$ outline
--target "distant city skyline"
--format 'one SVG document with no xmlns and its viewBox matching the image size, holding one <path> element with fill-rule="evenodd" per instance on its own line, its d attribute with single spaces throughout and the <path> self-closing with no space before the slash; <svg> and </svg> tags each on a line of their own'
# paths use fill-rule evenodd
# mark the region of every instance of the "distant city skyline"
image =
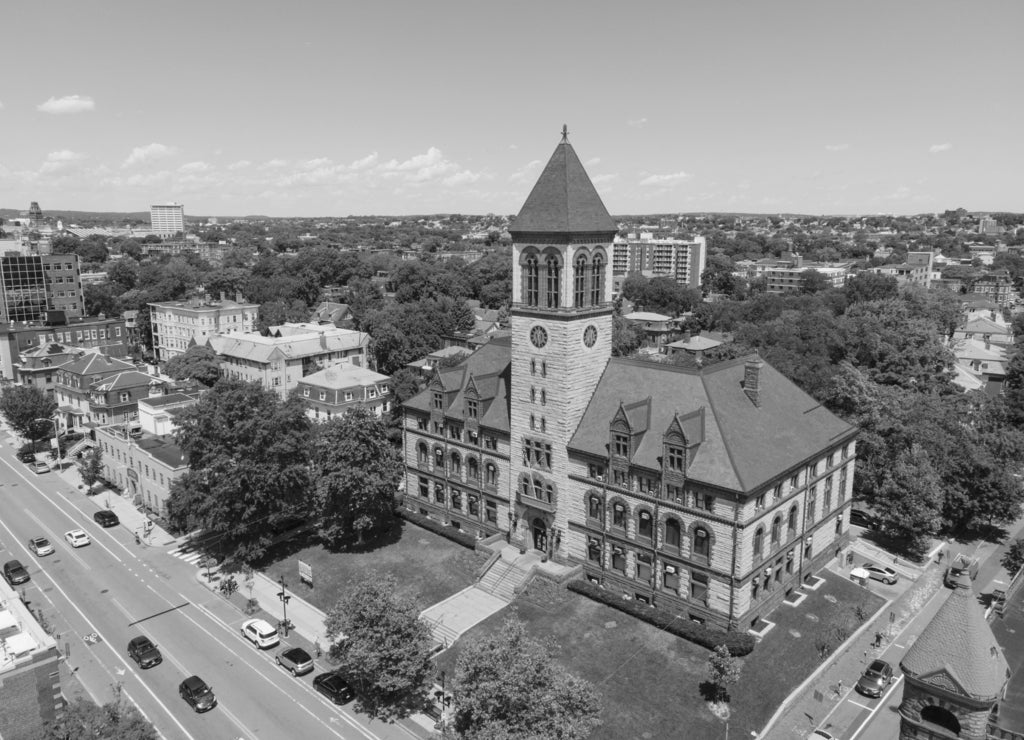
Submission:
<svg viewBox="0 0 1024 740">
<path fill-rule="evenodd" d="M 331 216 L 517 212 L 567 123 L 571 141 L 612 214 L 709 211 L 819 214 L 926 213 L 961 207 L 974 211 L 1024 211 L 1018 174 L 1024 164 L 1024 100 L 1017 92 L 1024 51 L 1017 37 L 1024 13 L 1020 0 L 823 3 L 816 0 L 776 0 L 770 3 L 564 1 L 557 3 L 392 2 L 353 5 L 307 0 L 285 5 L 261 0 L 182 1 L 160 16 L 131 0 L 106 0 L 103 12 L 74 0 L 56 0 L 38 8 L 12 11 L 0 62 L 8 73 L 0 86 L 0 207 L 24 209 L 34 200 L 47 210 L 144 212 L 153 203 L 180 201 L 189 215 Z"/>
</svg>

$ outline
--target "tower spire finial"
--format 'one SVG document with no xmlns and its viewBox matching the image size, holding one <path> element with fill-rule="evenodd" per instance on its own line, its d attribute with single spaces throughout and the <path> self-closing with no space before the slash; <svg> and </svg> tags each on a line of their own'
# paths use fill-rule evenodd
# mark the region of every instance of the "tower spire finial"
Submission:
<svg viewBox="0 0 1024 740">
<path fill-rule="evenodd" d="M 562 137 L 562 142 L 567 142 L 568 140 L 568 132 L 567 125 L 563 123 L 562 133 L 561 131 Z"/>
</svg>

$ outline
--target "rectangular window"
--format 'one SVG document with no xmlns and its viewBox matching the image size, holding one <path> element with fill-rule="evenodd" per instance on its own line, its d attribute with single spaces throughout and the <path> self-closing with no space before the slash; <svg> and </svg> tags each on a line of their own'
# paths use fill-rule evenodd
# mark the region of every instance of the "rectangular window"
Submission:
<svg viewBox="0 0 1024 740">
<path fill-rule="evenodd" d="M 461 492 L 453 488 L 451 492 L 451 507 L 454 509 L 461 510 L 462 506 L 462 497 Z"/>
<path fill-rule="evenodd" d="M 765 494 L 760 494 L 755 500 L 755 510 L 761 510 L 765 508 L 765 504 L 766 496 Z"/>
<path fill-rule="evenodd" d="M 496 502 L 490 501 L 485 501 L 485 515 L 487 523 L 496 524 L 497 522 L 497 506 Z"/>
<path fill-rule="evenodd" d="M 602 512 L 602 501 L 597 495 L 590 495 L 588 513 L 589 518 L 600 521 Z"/>
<path fill-rule="evenodd" d="M 486 449 L 491 450 L 497 450 L 497 439 L 492 436 L 484 436 L 484 445 Z"/>
<path fill-rule="evenodd" d="M 685 472 L 685 452 L 682 448 L 671 446 L 669 446 L 667 452 L 668 465 L 669 469 L 675 472 Z"/>
<path fill-rule="evenodd" d="M 643 581 L 650 581 L 652 574 L 652 558 L 650 554 L 646 553 L 638 553 L 636 557 L 636 579 Z"/>
<path fill-rule="evenodd" d="M 713 511 L 714 505 L 714 496 L 706 493 L 696 492 L 695 495 L 695 508 L 707 511 Z"/>
<path fill-rule="evenodd" d="M 303 388 L 303 396 L 307 398 L 309 397 L 310 393 L 310 389 L 308 388 Z"/>
<path fill-rule="evenodd" d="M 816 510 L 816 495 L 813 491 L 809 494 L 807 506 L 806 517 L 808 522 L 812 522 L 815 520 Z"/>
<path fill-rule="evenodd" d="M 629 438 L 627 435 L 617 434 L 613 434 L 613 453 L 618 456 L 623 457 L 629 457 Z"/>
<path fill-rule="evenodd" d="M 423 477 L 419 477 L 418 482 L 418 491 L 420 496 L 425 498 L 429 498 L 429 482 L 427 478 Z"/>
<path fill-rule="evenodd" d="M 612 554 L 612 569 L 625 574 L 626 570 L 626 558 L 624 550 L 618 547 L 614 547 Z"/>
<path fill-rule="evenodd" d="M 604 479 L 605 468 L 601 465 L 590 464 L 588 467 L 588 476 L 593 479 L 603 481 Z"/>
<path fill-rule="evenodd" d="M 664 567 L 663 580 L 664 588 L 673 591 L 678 591 L 679 585 L 679 577 L 678 568 L 673 565 L 665 565 Z"/>
<path fill-rule="evenodd" d="M 620 503 L 615 503 L 613 506 L 613 525 L 621 528 L 625 528 L 625 506 Z"/>
<path fill-rule="evenodd" d="M 319 394 L 319 400 L 321 401 L 325 401 L 326 399 L 326 391 L 320 391 Z"/>
<path fill-rule="evenodd" d="M 346 402 L 350 402 L 353 400 L 353 396 L 352 392 L 345 391 L 344 395 L 344 399 Z"/>
<path fill-rule="evenodd" d="M 834 453 L 832 453 L 828 455 L 827 462 L 827 466 L 828 468 L 832 468 L 834 464 L 835 457 Z"/>
<path fill-rule="evenodd" d="M 797 488 L 798 486 L 798 475 L 793 475 L 790 480 L 790 487 L 793 488 Z"/>
<path fill-rule="evenodd" d="M 477 496 L 470 495 L 468 498 L 468 504 L 469 514 L 475 517 L 479 515 L 479 505 Z"/>
<path fill-rule="evenodd" d="M 126 402 L 130 401 L 130 393 L 126 392 L 121 392 L 119 398 L 120 398 L 120 402 Z"/>
<path fill-rule="evenodd" d="M 417 428 L 422 431 L 427 431 L 428 427 L 428 420 L 425 418 L 417 418 Z"/>
<path fill-rule="evenodd" d="M 615 469 L 613 472 L 613 483 L 617 486 L 628 488 L 629 486 L 629 475 L 627 471 L 624 471 Z"/>
<path fill-rule="evenodd" d="M 697 601 L 706 602 L 708 597 L 709 579 L 707 574 L 695 572 L 691 572 L 690 586 L 691 598 Z"/>
<path fill-rule="evenodd" d="M 666 497 L 675 502 L 681 504 L 685 501 L 684 494 L 684 489 L 682 486 L 670 485 L 666 485 Z"/>
<path fill-rule="evenodd" d="M 588 559 L 592 562 L 600 564 L 601 562 L 601 548 L 600 541 L 595 538 L 588 538 Z"/>
<path fill-rule="evenodd" d="M 461 426 L 451 425 L 449 428 L 449 434 L 450 438 L 461 442 L 462 436 L 462 430 Z"/>
<path fill-rule="evenodd" d="M 444 406 L 443 401 L 443 394 L 439 392 L 433 392 L 433 401 L 432 405 L 435 410 L 443 410 Z"/>
<path fill-rule="evenodd" d="M 478 415 L 478 403 L 476 399 L 466 399 L 466 405 L 467 417 L 470 418 L 476 419 Z"/>
</svg>

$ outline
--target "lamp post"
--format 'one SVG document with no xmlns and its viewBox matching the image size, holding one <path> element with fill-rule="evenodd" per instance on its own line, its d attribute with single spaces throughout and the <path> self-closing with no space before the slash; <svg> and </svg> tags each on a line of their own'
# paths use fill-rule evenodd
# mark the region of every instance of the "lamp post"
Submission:
<svg viewBox="0 0 1024 740">
<path fill-rule="evenodd" d="M 283 610 L 282 629 L 285 637 L 288 637 L 289 623 L 287 617 L 287 604 L 291 597 L 286 592 L 286 583 L 283 574 L 280 578 L 279 582 L 281 586 L 281 591 L 276 594 L 281 601 Z"/>
<path fill-rule="evenodd" d="M 39 421 L 51 423 L 53 424 L 54 434 L 54 445 L 57 451 L 57 459 L 58 469 L 62 469 L 62 458 L 59 437 L 59 433 L 56 416 L 52 417 L 35 419 L 35 421 Z"/>
</svg>

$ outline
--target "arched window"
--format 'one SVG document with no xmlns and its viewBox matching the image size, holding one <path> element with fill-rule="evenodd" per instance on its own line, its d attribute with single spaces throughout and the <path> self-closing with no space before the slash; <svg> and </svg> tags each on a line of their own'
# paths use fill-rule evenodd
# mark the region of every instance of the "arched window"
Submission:
<svg viewBox="0 0 1024 740">
<path fill-rule="evenodd" d="M 443 504 L 445 501 L 445 494 L 444 487 L 440 484 L 435 484 L 434 492 L 435 494 L 435 502 Z"/>
<path fill-rule="evenodd" d="M 653 538 L 653 520 L 649 511 L 641 510 L 638 514 L 638 536 L 649 539 Z"/>
<path fill-rule="evenodd" d="M 574 307 L 584 307 L 586 298 L 586 282 L 587 260 L 584 255 L 580 255 L 575 261 L 574 274 Z"/>
<path fill-rule="evenodd" d="M 559 308 L 559 302 L 560 269 L 559 258 L 551 254 L 546 260 L 546 308 Z"/>
<path fill-rule="evenodd" d="M 420 442 L 417 447 L 417 454 L 418 462 L 423 463 L 429 463 L 429 451 L 426 443 Z"/>
<path fill-rule="evenodd" d="M 479 466 L 477 461 L 475 458 L 469 457 L 467 460 L 467 470 L 469 478 L 475 480 L 479 480 Z"/>
<path fill-rule="evenodd" d="M 929 705 L 921 709 L 921 719 L 928 722 L 943 728 L 958 736 L 962 727 L 957 717 L 950 711 L 943 707 L 933 705 Z"/>
<path fill-rule="evenodd" d="M 781 516 L 776 516 L 773 520 L 771 527 L 771 542 L 773 546 L 777 546 L 780 542 L 781 526 Z"/>
<path fill-rule="evenodd" d="M 710 559 L 710 539 L 708 531 L 703 526 L 699 526 L 694 530 L 693 541 L 693 552 L 694 556 Z"/>
<path fill-rule="evenodd" d="M 760 525 L 754 533 L 753 548 L 754 556 L 759 559 L 763 557 L 763 552 L 764 530 Z M 774 524 L 773 526 L 773 534 L 774 532 Z"/>
<path fill-rule="evenodd" d="M 612 525 L 625 529 L 626 525 L 626 519 L 628 512 L 626 506 L 620 502 L 613 503 L 613 520 Z"/>
<path fill-rule="evenodd" d="M 461 476 L 462 468 L 460 455 L 456 452 L 452 452 L 450 458 L 450 471 L 452 475 Z"/>
<path fill-rule="evenodd" d="M 444 466 L 444 451 L 440 448 L 435 448 L 434 453 L 434 462 L 436 467 L 443 468 Z"/>
<path fill-rule="evenodd" d="M 673 518 L 665 520 L 665 545 L 669 547 L 679 548 L 681 544 L 681 527 L 679 521 Z"/>
<path fill-rule="evenodd" d="M 539 264 L 536 256 L 530 255 L 525 262 L 523 275 L 524 281 L 524 302 L 529 306 L 539 306 Z"/>
<path fill-rule="evenodd" d="M 589 498 L 589 503 L 588 514 L 589 518 L 596 520 L 601 521 L 603 517 L 603 504 L 601 498 L 596 495 L 591 495 Z"/>
<path fill-rule="evenodd" d="M 541 405 L 546 405 L 546 389 L 542 388 L 540 394 L 540 401 Z"/>
<path fill-rule="evenodd" d="M 798 511 L 796 505 L 793 505 L 789 511 L 788 522 L 788 528 L 790 531 L 790 537 L 796 531 L 797 525 L 798 515 Z"/>
<path fill-rule="evenodd" d="M 492 463 L 488 462 L 485 468 L 485 484 L 492 486 L 496 486 L 498 481 L 498 471 L 496 466 Z"/>
<path fill-rule="evenodd" d="M 597 306 L 601 304 L 603 295 L 604 275 L 604 265 L 602 255 L 595 255 L 591 267 L 591 304 Z"/>
</svg>

